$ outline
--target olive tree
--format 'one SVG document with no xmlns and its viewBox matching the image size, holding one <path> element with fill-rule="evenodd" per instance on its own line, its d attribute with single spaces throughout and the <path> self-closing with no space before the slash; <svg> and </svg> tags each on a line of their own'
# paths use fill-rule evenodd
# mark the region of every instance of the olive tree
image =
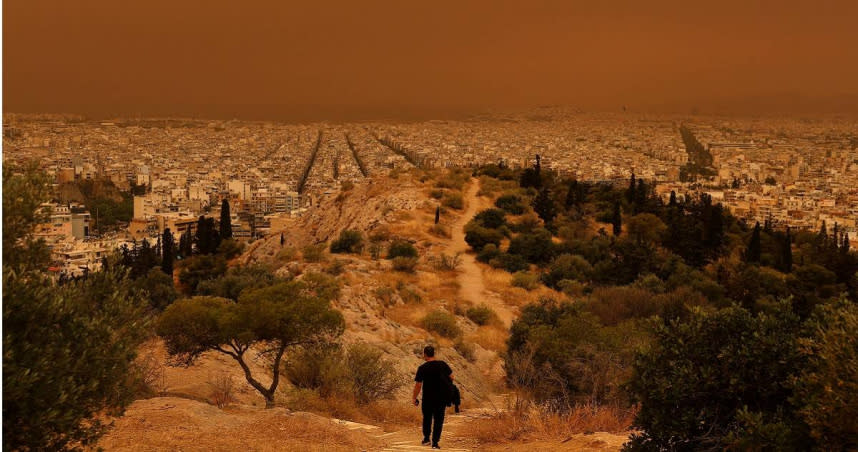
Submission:
<svg viewBox="0 0 858 452">
<path fill-rule="evenodd" d="M 180 363 L 189 365 L 204 352 L 213 351 L 225 354 L 237 361 L 244 373 L 247 382 L 265 398 L 267 408 L 274 407 L 274 397 L 279 381 L 279 369 L 284 353 L 289 347 L 328 341 L 344 332 L 344 321 L 341 313 L 331 308 L 330 303 L 338 294 L 336 282 L 330 277 L 313 277 L 295 281 L 284 282 L 267 287 L 243 292 L 237 301 L 218 297 L 200 296 L 178 300 L 167 308 L 159 320 L 157 328 L 158 333 L 165 341 L 169 354 Z M 270 360 L 271 382 L 267 387 L 253 375 L 249 366 L 247 352 L 252 348 Z"/>
</svg>

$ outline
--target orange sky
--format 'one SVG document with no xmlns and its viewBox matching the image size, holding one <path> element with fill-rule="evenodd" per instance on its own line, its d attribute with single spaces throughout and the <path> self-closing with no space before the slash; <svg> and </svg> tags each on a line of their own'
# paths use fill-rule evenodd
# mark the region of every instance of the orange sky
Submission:
<svg viewBox="0 0 858 452">
<path fill-rule="evenodd" d="M 522 107 L 545 104 L 564 104 L 596 110 L 673 111 L 800 112 L 858 111 L 858 1 L 719 1 L 705 2 L 480 0 L 436 1 L 361 1 L 81 0 L 7 0 L 3 2 L 3 111 L 24 112 L 75 112 L 97 116 L 134 114 L 286 119 L 344 119 L 390 117 L 439 117 L 491 107 Z"/>
</svg>

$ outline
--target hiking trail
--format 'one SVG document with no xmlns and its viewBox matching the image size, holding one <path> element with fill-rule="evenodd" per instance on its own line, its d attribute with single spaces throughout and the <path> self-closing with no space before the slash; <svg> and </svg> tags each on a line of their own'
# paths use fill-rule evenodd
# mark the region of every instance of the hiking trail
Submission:
<svg viewBox="0 0 858 452">
<path fill-rule="evenodd" d="M 490 201 L 478 195 L 480 188 L 480 183 L 478 179 L 473 179 L 464 196 L 466 205 L 466 210 L 451 227 L 451 243 L 449 250 L 455 253 L 460 253 L 461 260 L 460 271 L 457 278 L 460 284 L 460 293 L 464 299 L 470 301 L 475 305 L 484 304 L 493 309 L 503 324 L 505 328 L 509 329 L 513 320 L 516 316 L 511 307 L 505 304 L 499 296 L 486 290 L 482 269 L 476 260 L 475 254 L 470 252 L 470 248 L 465 240 L 464 226 L 480 211 L 491 207 Z"/>
</svg>

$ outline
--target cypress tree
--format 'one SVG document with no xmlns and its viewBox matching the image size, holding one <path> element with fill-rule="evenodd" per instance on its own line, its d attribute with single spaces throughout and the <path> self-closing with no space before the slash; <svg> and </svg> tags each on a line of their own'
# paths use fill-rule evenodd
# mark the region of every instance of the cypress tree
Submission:
<svg viewBox="0 0 858 452">
<path fill-rule="evenodd" d="M 548 188 L 542 188 L 537 196 L 534 200 L 533 205 L 534 210 L 546 224 L 550 224 L 556 216 L 556 212 L 553 201 L 551 198 Z"/>
<path fill-rule="evenodd" d="M 434 222 L 435 225 L 439 224 L 440 216 L 440 206 L 436 206 Z"/>
<path fill-rule="evenodd" d="M 281 232 L 280 237 L 280 243 L 281 247 L 283 246 L 285 242 L 285 238 L 284 233 Z"/>
<path fill-rule="evenodd" d="M 576 197 L 578 189 L 578 185 L 577 180 L 573 179 L 570 183 L 568 189 L 565 200 L 565 207 L 567 210 L 578 203 Z"/>
<path fill-rule="evenodd" d="M 745 256 L 745 262 L 750 263 L 759 263 L 761 255 L 761 247 L 760 232 L 761 228 L 759 222 L 757 222 L 753 230 L 750 241 L 746 249 Z"/>
<path fill-rule="evenodd" d="M 627 201 L 630 203 L 634 203 L 636 196 L 636 187 L 637 187 L 635 174 L 632 172 L 630 179 L 629 187 L 626 194 Z"/>
<path fill-rule="evenodd" d="M 227 240 L 232 239 L 232 229 L 230 211 L 230 207 L 229 203 L 227 199 L 223 199 L 221 209 L 220 223 L 219 227 L 220 237 L 223 240 Z"/>
<path fill-rule="evenodd" d="M 783 247 L 782 251 L 783 255 L 783 266 L 782 270 L 786 273 L 790 273 L 792 269 L 792 259 L 791 236 L 791 232 L 789 227 L 787 227 L 783 243 Z"/>
<path fill-rule="evenodd" d="M 193 242 L 191 230 L 191 226 L 189 224 L 185 232 L 180 239 L 183 243 L 181 247 L 181 252 L 183 257 L 190 257 L 193 252 Z"/>
<path fill-rule="evenodd" d="M 621 214 L 620 205 L 619 201 L 615 201 L 613 213 L 612 217 L 613 235 L 618 237 L 621 233 L 622 221 Z"/>
<path fill-rule="evenodd" d="M 162 238 L 162 259 L 161 268 L 166 274 L 172 276 L 174 266 L 173 266 L 175 255 L 175 245 L 173 236 L 171 231 L 169 228 L 165 228 Z"/>
<path fill-rule="evenodd" d="M 201 215 L 198 219 L 197 224 L 194 240 L 198 254 L 208 254 L 208 238 L 209 236 L 206 230 L 207 224 L 205 217 Z"/>
<path fill-rule="evenodd" d="M 676 192 L 673 190 L 672 189 L 670 193 L 669 206 L 673 207 L 677 205 L 677 199 Z"/>
</svg>

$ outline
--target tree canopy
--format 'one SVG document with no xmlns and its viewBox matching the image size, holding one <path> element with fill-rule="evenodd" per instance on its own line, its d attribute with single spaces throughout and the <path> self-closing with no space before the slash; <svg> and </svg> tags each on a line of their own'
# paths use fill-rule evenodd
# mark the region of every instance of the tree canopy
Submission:
<svg viewBox="0 0 858 452">
<path fill-rule="evenodd" d="M 164 338 L 169 354 L 181 363 L 190 364 L 204 352 L 213 351 L 225 354 L 236 360 L 243 370 L 248 383 L 263 395 L 267 407 L 272 407 L 280 375 L 279 368 L 284 353 L 288 347 L 329 340 L 341 334 L 344 328 L 343 315 L 330 307 L 330 302 L 338 293 L 335 281 L 325 277 L 312 277 L 305 280 L 276 283 L 268 287 L 242 292 L 237 302 L 221 297 L 199 296 L 179 300 L 168 307 L 159 320 L 157 328 L 158 334 Z M 253 376 L 247 362 L 247 353 L 253 346 L 270 360 L 271 383 L 267 386 Z"/>
</svg>

